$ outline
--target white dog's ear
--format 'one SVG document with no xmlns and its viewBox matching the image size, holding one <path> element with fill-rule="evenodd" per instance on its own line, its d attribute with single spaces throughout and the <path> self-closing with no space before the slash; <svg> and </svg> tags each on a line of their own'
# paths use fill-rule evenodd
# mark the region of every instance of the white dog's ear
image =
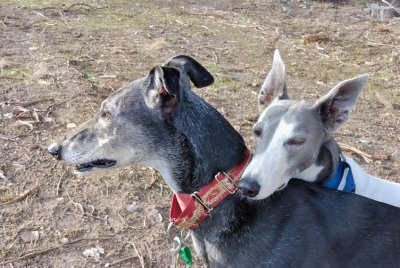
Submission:
<svg viewBox="0 0 400 268">
<path fill-rule="evenodd" d="M 285 66 L 281 58 L 278 50 L 276 49 L 274 53 L 273 62 L 272 68 L 268 74 L 261 88 L 258 99 L 258 106 L 260 113 L 271 103 L 275 95 L 279 94 L 279 99 L 286 99 L 288 98 L 286 85 L 286 81 Z"/>
<path fill-rule="evenodd" d="M 345 80 L 336 85 L 329 93 L 322 97 L 317 101 L 314 108 L 319 110 L 319 113 L 327 131 L 332 132 L 340 127 L 343 123 L 347 121 L 349 112 L 354 106 L 362 89 L 368 81 L 368 76 L 369 75 L 365 74 L 351 79 Z"/>
</svg>

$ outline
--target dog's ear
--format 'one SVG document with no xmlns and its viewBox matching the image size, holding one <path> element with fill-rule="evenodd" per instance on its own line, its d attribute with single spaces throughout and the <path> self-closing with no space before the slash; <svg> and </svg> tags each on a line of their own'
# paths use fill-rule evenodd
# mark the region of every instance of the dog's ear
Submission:
<svg viewBox="0 0 400 268">
<path fill-rule="evenodd" d="M 336 85 L 329 93 L 322 97 L 316 102 L 315 107 L 318 111 L 324 124 L 325 124 L 325 128 L 328 132 L 332 132 L 340 127 L 343 123 L 347 121 L 349 112 L 354 106 L 361 91 L 367 82 L 368 80 L 368 76 L 369 75 L 365 74 L 351 79 L 345 80 Z"/>
<path fill-rule="evenodd" d="M 286 99 L 288 98 L 286 85 L 286 81 L 285 66 L 281 58 L 278 50 L 276 49 L 274 53 L 273 62 L 272 68 L 268 74 L 261 88 L 258 99 L 258 106 L 260 113 L 271 103 L 275 95 L 279 93 L 279 99 Z"/>
<path fill-rule="evenodd" d="M 199 88 L 205 87 L 213 84 L 214 80 L 213 76 L 198 62 L 190 56 L 183 55 L 179 55 L 172 58 L 163 65 L 165 66 L 174 67 L 179 69 L 182 73 L 186 73 L 195 86 Z"/>
<path fill-rule="evenodd" d="M 179 101 L 180 97 L 180 72 L 177 68 L 169 67 L 156 66 L 149 72 L 148 79 L 149 83 L 145 95 L 145 100 L 147 105 L 152 108 L 156 107 L 160 107 L 164 115 L 169 114 L 174 111 Z"/>
</svg>

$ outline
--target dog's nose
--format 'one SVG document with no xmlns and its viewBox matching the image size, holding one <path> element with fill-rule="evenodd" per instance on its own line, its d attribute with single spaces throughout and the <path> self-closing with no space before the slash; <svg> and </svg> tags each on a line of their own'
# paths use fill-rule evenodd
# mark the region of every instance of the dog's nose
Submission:
<svg viewBox="0 0 400 268">
<path fill-rule="evenodd" d="M 48 148 L 48 152 L 54 157 L 58 160 L 62 159 L 61 158 L 60 150 L 60 146 L 56 143 L 51 144 Z"/>
<path fill-rule="evenodd" d="M 240 182 L 238 186 L 238 188 L 242 195 L 249 197 L 254 197 L 259 193 L 260 189 L 260 185 L 254 180 L 247 179 L 243 178 Z"/>
</svg>

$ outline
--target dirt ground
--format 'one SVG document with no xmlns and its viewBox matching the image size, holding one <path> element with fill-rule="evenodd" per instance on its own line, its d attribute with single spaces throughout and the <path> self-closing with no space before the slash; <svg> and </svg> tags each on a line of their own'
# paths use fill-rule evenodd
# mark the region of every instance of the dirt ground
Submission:
<svg viewBox="0 0 400 268">
<path fill-rule="evenodd" d="M 362 94 L 348 124 L 338 131 L 336 136 L 339 141 L 365 153 L 364 157 L 357 153 L 348 151 L 368 172 L 382 178 L 400 182 L 400 109 L 400 19 L 381 22 L 371 19 L 366 8 L 367 1 L 356 1 L 338 5 L 319 1 L 176 1 L 129 1 L 125 0 L 105 1 L 68 1 L 0 0 L 0 267 L 167 267 L 170 262 L 170 242 L 166 233 L 170 195 L 170 191 L 156 172 L 147 167 L 133 165 L 119 170 L 87 177 L 78 177 L 72 173 L 73 168 L 53 160 L 47 152 L 47 146 L 75 126 L 89 119 L 98 109 L 101 101 L 112 92 L 130 81 L 143 76 L 154 66 L 177 54 L 187 54 L 196 58 L 212 72 L 217 80 L 213 86 L 195 91 L 219 110 L 245 138 L 252 149 L 251 128 L 257 118 L 256 98 L 258 90 L 271 64 L 273 49 L 278 48 L 287 67 L 288 86 L 291 97 L 313 100 L 324 94 L 339 81 L 364 73 L 370 73 L 370 80 Z M 83 251 L 94 247 L 100 256 L 84 256 Z M 40 235 L 31 241 L 25 237 L 27 231 Z M 195 255 L 195 267 L 202 267 Z"/>
</svg>

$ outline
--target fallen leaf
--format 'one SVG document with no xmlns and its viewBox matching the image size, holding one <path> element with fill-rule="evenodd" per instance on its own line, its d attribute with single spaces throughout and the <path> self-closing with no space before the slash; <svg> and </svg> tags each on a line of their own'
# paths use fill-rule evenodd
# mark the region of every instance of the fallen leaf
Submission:
<svg viewBox="0 0 400 268">
<path fill-rule="evenodd" d="M 390 32 L 390 30 L 387 26 L 383 25 L 381 25 L 377 27 L 377 30 L 380 32 Z"/>
<path fill-rule="evenodd" d="M 303 40 L 304 44 L 316 43 L 325 42 L 331 41 L 330 37 L 325 33 L 321 32 L 319 32 L 315 34 L 309 34 L 305 35 Z"/>
</svg>

